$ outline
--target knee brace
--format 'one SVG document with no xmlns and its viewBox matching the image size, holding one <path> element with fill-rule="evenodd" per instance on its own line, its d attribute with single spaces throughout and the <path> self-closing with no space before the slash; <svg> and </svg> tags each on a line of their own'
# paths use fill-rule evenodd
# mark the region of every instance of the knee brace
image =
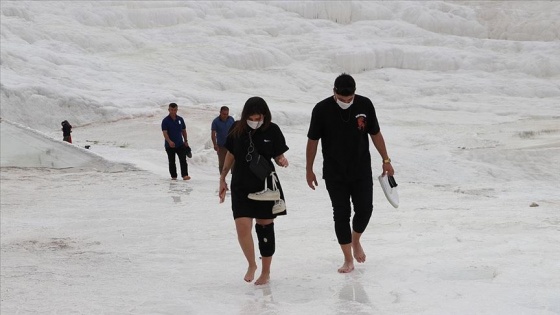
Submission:
<svg viewBox="0 0 560 315">
<path fill-rule="evenodd" d="M 260 253 L 262 257 L 268 257 L 272 256 L 275 252 L 275 242 L 274 223 L 271 223 L 265 226 L 257 224 L 255 225 L 256 233 L 258 238 L 258 242 Z"/>
</svg>

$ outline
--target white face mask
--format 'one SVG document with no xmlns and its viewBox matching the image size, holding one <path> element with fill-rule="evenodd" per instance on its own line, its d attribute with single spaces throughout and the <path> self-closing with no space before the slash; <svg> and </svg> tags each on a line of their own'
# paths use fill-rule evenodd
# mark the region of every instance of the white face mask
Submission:
<svg viewBox="0 0 560 315">
<path fill-rule="evenodd" d="M 336 102 L 339 106 L 341 108 L 344 110 L 349 108 L 353 103 L 353 99 L 348 103 L 343 102 L 339 100 L 335 97 Z"/>
<path fill-rule="evenodd" d="M 253 129 L 257 129 L 261 126 L 263 125 L 264 121 L 265 120 L 255 121 L 248 120 L 246 121 L 248 126 Z"/>
</svg>

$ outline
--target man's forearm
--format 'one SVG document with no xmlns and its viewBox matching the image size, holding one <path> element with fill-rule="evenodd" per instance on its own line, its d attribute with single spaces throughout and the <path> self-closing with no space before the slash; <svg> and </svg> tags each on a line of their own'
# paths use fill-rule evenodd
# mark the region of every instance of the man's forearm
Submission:
<svg viewBox="0 0 560 315">
<path fill-rule="evenodd" d="M 387 153 L 386 147 L 383 136 L 382 136 L 381 132 L 380 132 L 375 135 L 371 136 L 373 143 L 377 150 L 383 160 L 385 160 L 389 159 L 389 157 Z"/>
<path fill-rule="evenodd" d="M 211 133 L 211 139 L 214 147 L 215 146 L 216 146 L 217 143 L 216 138 L 216 133 L 217 132 L 213 131 Z"/>
<path fill-rule="evenodd" d="M 313 166 L 317 151 L 318 145 L 318 140 L 312 140 L 308 139 L 306 150 L 306 171 L 311 171 L 313 170 Z"/>
<path fill-rule="evenodd" d="M 164 137 L 165 141 L 169 143 L 171 141 L 168 134 L 166 130 L 162 132 Z"/>
</svg>

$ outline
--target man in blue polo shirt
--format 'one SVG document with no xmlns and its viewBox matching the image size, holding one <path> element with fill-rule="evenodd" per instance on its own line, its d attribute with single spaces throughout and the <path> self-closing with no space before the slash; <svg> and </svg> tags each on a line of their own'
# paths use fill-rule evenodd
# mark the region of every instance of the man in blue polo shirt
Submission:
<svg viewBox="0 0 560 315">
<path fill-rule="evenodd" d="M 184 180 L 189 180 L 187 159 L 186 161 L 188 143 L 187 136 L 186 126 L 183 118 L 177 115 L 178 107 L 176 103 L 170 103 L 168 109 L 169 115 L 163 119 L 161 127 L 165 141 L 165 147 L 168 157 L 170 175 L 175 181 L 177 178 L 177 172 L 175 160 L 175 155 L 177 155 L 179 159 L 181 170 L 181 175 Z"/>
<path fill-rule="evenodd" d="M 220 115 L 213 120 L 211 126 L 211 139 L 213 143 L 214 149 L 217 153 L 219 162 L 219 173 L 221 175 L 227 151 L 225 144 L 230 127 L 233 125 L 234 121 L 233 117 L 229 116 L 229 108 L 226 106 L 222 106 L 220 110 Z"/>
</svg>

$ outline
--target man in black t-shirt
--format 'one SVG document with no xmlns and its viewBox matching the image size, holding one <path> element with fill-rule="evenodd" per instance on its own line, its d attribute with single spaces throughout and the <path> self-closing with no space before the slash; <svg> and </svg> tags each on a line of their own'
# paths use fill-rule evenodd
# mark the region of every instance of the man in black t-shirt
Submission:
<svg viewBox="0 0 560 315">
<path fill-rule="evenodd" d="M 371 163 L 371 158 L 369 150 L 369 136 L 382 159 L 382 165 L 383 173 L 392 176 L 394 171 L 387 153 L 385 142 L 381 133 L 373 104 L 367 97 L 355 94 L 356 86 L 354 79 L 349 75 L 344 73 L 337 77 L 334 83 L 333 95 L 319 102 L 313 109 L 308 134 L 308 139 L 306 151 L 306 179 L 310 188 L 314 190 L 318 183 L 313 168 L 318 146 L 319 139 L 321 139 L 323 159 L 323 178 L 332 203 L 336 235 L 344 256 L 344 264 L 337 271 L 341 273 L 348 273 L 354 269 L 353 259 L 360 263 L 365 262 L 366 256 L 360 243 L 360 239 L 368 224 L 373 210 L 373 185 Z M 350 227 L 351 208 L 350 199 L 354 207 L 354 216 Z"/>
</svg>

